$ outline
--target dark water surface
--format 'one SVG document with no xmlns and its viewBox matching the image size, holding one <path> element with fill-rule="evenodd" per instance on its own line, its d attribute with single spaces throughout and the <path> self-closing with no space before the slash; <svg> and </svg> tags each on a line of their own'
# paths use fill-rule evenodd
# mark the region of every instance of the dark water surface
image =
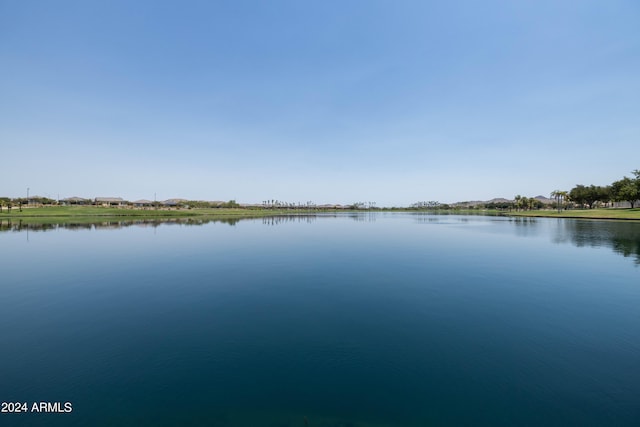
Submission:
<svg viewBox="0 0 640 427">
<path fill-rule="evenodd" d="M 259 219 L 228 223 L 56 225 L 51 227 L 6 225 L 0 233 L 0 400 L 4 402 L 71 402 L 72 413 L 0 414 L 1 426 L 511 426 L 640 426 L 640 223 L 420 215 L 383 213 L 351 216 Z"/>
</svg>

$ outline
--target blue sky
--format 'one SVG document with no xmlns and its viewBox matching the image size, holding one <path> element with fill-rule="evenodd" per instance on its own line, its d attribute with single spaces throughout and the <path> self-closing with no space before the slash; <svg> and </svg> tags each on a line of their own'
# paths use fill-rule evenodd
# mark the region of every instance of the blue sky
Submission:
<svg viewBox="0 0 640 427">
<path fill-rule="evenodd" d="M 252 202 L 274 199 L 292 202 L 343 203 L 374 200 L 379 206 L 406 205 L 427 199 L 448 202 L 543 194 L 581 184 L 607 185 L 640 166 L 640 1 L 617 1 L 425 1 L 60 1 L 0 0 L 0 116 L 1 196 L 42 195 L 52 197 L 120 196 L 130 200 L 179 198 Z"/>
</svg>

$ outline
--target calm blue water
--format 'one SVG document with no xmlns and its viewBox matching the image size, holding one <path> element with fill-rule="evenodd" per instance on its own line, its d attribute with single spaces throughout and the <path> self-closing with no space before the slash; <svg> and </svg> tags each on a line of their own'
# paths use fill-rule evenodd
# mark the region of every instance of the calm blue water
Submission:
<svg viewBox="0 0 640 427">
<path fill-rule="evenodd" d="M 72 402 L 74 412 L 63 414 L 0 414 L 0 426 L 377 426 L 640 426 L 640 223 L 383 213 L 332 217 L 257 219 L 226 223 L 70 227 L 54 226 L 45 231 L 3 223 L 0 234 L 0 400 L 7 402 Z"/>
</svg>

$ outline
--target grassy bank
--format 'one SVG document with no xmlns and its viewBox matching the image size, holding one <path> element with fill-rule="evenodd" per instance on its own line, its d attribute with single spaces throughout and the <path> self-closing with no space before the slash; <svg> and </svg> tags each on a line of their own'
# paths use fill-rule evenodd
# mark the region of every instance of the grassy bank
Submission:
<svg viewBox="0 0 640 427">
<path fill-rule="evenodd" d="M 145 209 L 89 206 L 52 206 L 48 207 L 34 207 L 19 209 L 14 207 L 9 213 L 5 206 L 0 214 L 0 219 L 57 218 L 129 218 L 133 219 L 140 218 L 173 218 L 206 216 L 235 217 L 255 217 L 273 215 L 280 215 L 297 211 L 271 209 L 213 208 L 175 209 Z"/>
<path fill-rule="evenodd" d="M 537 217 L 574 218 L 595 219 L 635 220 L 640 220 L 640 208 L 628 209 L 609 208 L 607 209 L 596 209 L 564 210 L 560 212 L 548 210 L 540 210 L 516 212 L 511 212 L 507 215 L 514 216 Z"/>
<path fill-rule="evenodd" d="M 270 209 L 252 208 L 227 208 L 155 209 L 82 206 L 49 206 L 45 207 L 31 207 L 22 209 L 14 208 L 9 212 L 3 206 L 0 219 L 40 221 L 51 220 L 53 223 L 71 219 L 85 221 L 96 220 L 185 218 L 208 217 L 230 218 L 257 217 L 284 215 L 294 215 L 324 212 L 337 212 L 335 211 Z M 463 209 L 428 211 L 423 211 L 427 213 L 463 215 L 508 215 L 513 216 L 571 218 L 602 219 L 640 220 L 640 208 L 630 209 L 610 209 L 588 209 L 564 210 L 560 212 L 553 210 L 539 210 L 503 213 L 493 210 Z M 418 210 L 393 208 L 394 209 L 375 209 L 379 212 L 423 212 Z M 346 210 L 339 212 L 351 212 Z"/>
<path fill-rule="evenodd" d="M 45 229 L 51 226 L 60 225 L 81 227 L 90 225 L 102 227 L 121 226 L 136 224 L 157 224 L 169 222 L 188 224 L 214 222 L 222 222 L 233 224 L 242 219 L 283 216 L 308 215 L 309 211 L 297 211 L 274 209 L 211 208 L 193 209 L 157 209 L 109 208 L 89 206 L 54 206 L 50 207 L 23 208 L 22 212 L 14 208 L 10 213 L 4 208 L 0 214 L 0 231 L 5 231 L 16 227 L 31 226 Z"/>
</svg>

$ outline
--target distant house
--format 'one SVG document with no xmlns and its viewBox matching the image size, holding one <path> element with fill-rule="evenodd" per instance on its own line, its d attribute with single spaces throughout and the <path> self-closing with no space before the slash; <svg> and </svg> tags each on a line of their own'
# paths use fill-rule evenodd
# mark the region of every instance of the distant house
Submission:
<svg viewBox="0 0 640 427">
<path fill-rule="evenodd" d="M 63 199 L 62 198 L 59 202 L 63 205 L 86 205 L 91 204 L 91 200 L 79 197 L 71 197 Z"/>
<path fill-rule="evenodd" d="M 121 206 L 125 204 L 124 200 L 122 198 L 118 197 L 96 197 L 95 199 L 95 203 L 96 205 L 107 206 Z"/>
<path fill-rule="evenodd" d="M 174 207 L 179 206 L 183 204 L 188 200 L 184 199 L 169 199 L 162 202 L 161 203 L 163 206 L 168 207 Z"/>
<path fill-rule="evenodd" d="M 133 202 L 131 203 L 136 207 L 149 207 L 153 205 L 155 203 L 153 202 L 145 199 L 141 199 Z"/>
<path fill-rule="evenodd" d="M 30 206 L 42 206 L 47 198 L 41 196 L 35 195 L 36 196 L 32 196 L 27 199 L 27 205 Z"/>
<path fill-rule="evenodd" d="M 618 208 L 631 208 L 631 203 L 627 201 L 618 201 L 616 202 L 612 202 L 611 207 Z M 634 202 L 634 207 L 638 207 L 640 204 L 640 200 L 638 200 Z"/>
</svg>

